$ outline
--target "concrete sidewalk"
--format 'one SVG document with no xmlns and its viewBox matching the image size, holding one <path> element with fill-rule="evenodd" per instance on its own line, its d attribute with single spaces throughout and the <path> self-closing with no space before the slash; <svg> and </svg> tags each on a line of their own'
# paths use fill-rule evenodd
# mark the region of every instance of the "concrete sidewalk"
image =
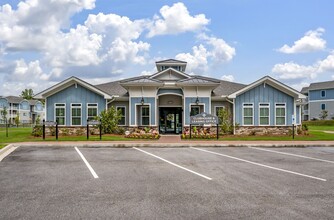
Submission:
<svg viewBox="0 0 334 220">
<path fill-rule="evenodd" d="M 14 143 L 10 145 L 17 147 L 22 146 L 22 147 L 27 146 L 54 147 L 56 146 L 61 147 L 71 147 L 75 146 L 80 147 L 113 147 L 117 148 L 144 147 L 165 147 L 169 148 L 178 147 L 245 147 L 249 146 L 268 147 L 294 147 L 315 146 L 319 146 L 334 147 L 334 141 L 224 141 L 202 140 L 198 140 L 194 141 L 190 140 L 178 140 L 176 137 L 175 139 L 163 140 L 151 140 L 143 141 L 145 140 L 131 141 L 70 141 L 66 142 L 64 141 L 56 142 L 58 141 L 50 142 L 34 142 Z"/>
</svg>

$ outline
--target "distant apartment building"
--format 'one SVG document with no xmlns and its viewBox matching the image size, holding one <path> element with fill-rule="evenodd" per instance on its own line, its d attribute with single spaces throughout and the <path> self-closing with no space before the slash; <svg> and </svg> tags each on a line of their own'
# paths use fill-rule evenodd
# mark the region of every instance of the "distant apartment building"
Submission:
<svg viewBox="0 0 334 220">
<path fill-rule="evenodd" d="M 334 116 L 334 81 L 325 81 L 327 82 L 323 82 L 311 83 L 309 87 L 306 87 L 302 88 L 301 93 L 307 96 L 307 97 L 304 101 L 303 110 L 302 112 L 303 116 L 303 120 L 312 120 L 319 119 L 320 115 L 323 110 L 327 110 L 328 112 L 328 117 L 325 119 L 332 119 Z"/>
<path fill-rule="evenodd" d="M 37 100 L 28 100 L 21 98 L 23 97 L 12 96 L 9 96 L 5 97 L 0 97 L 0 108 L 1 114 L 0 119 L 0 123 L 3 124 L 5 123 L 2 112 L 6 107 L 7 113 L 6 117 L 9 124 L 15 124 L 15 119 L 18 115 L 19 117 L 19 123 L 22 124 L 35 124 L 38 117 L 39 115 L 40 120 L 43 120 L 45 116 L 45 109 L 43 103 Z"/>
</svg>

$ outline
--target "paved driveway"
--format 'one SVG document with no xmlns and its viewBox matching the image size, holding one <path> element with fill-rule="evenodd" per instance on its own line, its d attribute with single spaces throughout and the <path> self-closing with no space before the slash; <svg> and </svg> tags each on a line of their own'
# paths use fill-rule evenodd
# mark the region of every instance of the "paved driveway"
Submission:
<svg viewBox="0 0 334 220">
<path fill-rule="evenodd" d="M 319 147 L 297 148 L 250 148 L 246 147 L 234 148 L 92 148 L 37 147 L 19 147 L 0 163 L 0 219 L 7 219 L 334 219 L 334 148 Z"/>
</svg>

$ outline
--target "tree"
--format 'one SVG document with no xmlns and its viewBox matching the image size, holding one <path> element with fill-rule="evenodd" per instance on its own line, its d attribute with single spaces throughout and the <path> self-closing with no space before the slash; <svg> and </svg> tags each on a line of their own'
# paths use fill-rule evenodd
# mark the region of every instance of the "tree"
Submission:
<svg viewBox="0 0 334 220">
<path fill-rule="evenodd" d="M 232 116 L 229 110 L 224 108 L 218 111 L 218 116 L 220 128 L 221 129 L 223 133 L 232 133 L 233 131 Z"/>
<path fill-rule="evenodd" d="M 17 114 L 14 120 L 17 127 L 18 127 L 19 123 L 20 123 L 20 119 L 19 114 Z"/>
<path fill-rule="evenodd" d="M 26 89 L 22 91 L 20 96 L 25 99 L 29 100 L 33 99 L 34 94 L 32 89 Z"/>
<path fill-rule="evenodd" d="M 116 133 L 118 128 L 118 124 L 121 118 L 121 112 L 116 110 L 116 108 L 112 106 L 112 107 L 107 110 L 102 111 L 100 114 L 99 119 L 101 120 L 102 126 L 102 131 L 107 134 Z"/>
<path fill-rule="evenodd" d="M 4 107 L 2 111 L 1 109 L 1 113 L 2 117 L 4 123 L 6 123 L 7 115 L 8 114 L 7 107 Z"/>
<path fill-rule="evenodd" d="M 328 111 L 326 110 L 322 110 L 320 114 L 319 115 L 320 119 L 325 120 L 328 116 Z"/>
</svg>

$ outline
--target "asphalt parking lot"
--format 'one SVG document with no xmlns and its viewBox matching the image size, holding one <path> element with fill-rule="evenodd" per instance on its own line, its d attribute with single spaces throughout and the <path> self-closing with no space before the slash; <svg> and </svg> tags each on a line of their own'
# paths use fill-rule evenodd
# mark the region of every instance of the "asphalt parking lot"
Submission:
<svg viewBox="0 0 334 220">
<path fill-rule="evenodd" d="M 102 148 L 48 147 L 19 147 L 0 163 L 0 219 L 7 219 L 334 219 L 334 147 L 280 148 L 223 147 L 219 148 Z"/>
</svg>

